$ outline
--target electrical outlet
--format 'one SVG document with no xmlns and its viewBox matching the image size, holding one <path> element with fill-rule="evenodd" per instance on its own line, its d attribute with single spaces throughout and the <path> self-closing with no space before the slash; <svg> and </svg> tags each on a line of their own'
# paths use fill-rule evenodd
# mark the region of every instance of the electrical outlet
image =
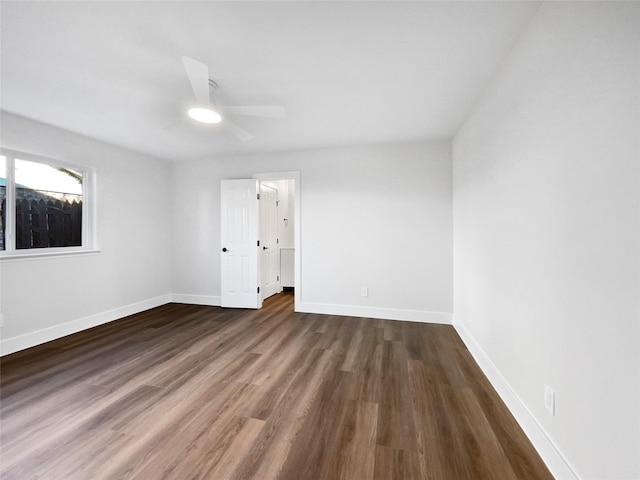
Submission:
<svg viewBox="0 0 640 480">
<path fill-rule="evenodd" d="M 544 387 L 544 402 L 546 409 L 550 412 L 552 416 L 555 416 L 555 393 L 553 389 L 546 384 Z"/>
<path fill-rule="evenodd" d="M 361 287 L 361 296 L 364 297 L 368 297 L 368 287 Z"/>
</svg>

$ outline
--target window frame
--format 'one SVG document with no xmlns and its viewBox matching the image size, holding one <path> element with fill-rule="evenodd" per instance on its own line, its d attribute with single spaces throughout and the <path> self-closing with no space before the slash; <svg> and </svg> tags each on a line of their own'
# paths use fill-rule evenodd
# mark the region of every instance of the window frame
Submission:
<svg viewBox="0 0 640 480">
<path fill-rule="evenodd" d="M 96 190 L 97 184 L 95 168 L 71 162 L 54 159 L 38 155 L 10 149 L 0 148 L 0 155 L 6 158 L 6 177 L 5 250 L 0 250 L 0 261 L 14 259 L 23 259 L 43 257 L 63 256 L 93 253 L 97 253 L 96 206 Z M 16 249 L 16 210 L 15 159 L 43 164 L 53 167 L 59 167 L 68 168 L 80 171 L 83 175 L 82 194 L 82 219 L 81 246 L 35 248 L 25 249 Z"/>
</svg>

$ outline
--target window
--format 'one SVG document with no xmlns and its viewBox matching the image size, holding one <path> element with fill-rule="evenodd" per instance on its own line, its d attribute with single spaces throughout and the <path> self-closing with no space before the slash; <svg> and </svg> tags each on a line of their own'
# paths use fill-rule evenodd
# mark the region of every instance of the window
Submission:
<svg viewBox="0 0 640 480">
<path fill-rule="evenodd" d="M 94 249 L 95 235 L 93 207 L 95 172 L 91 169 L 18 152 L 2 150 L 0 160 L 0 256 L 5 257 L 27 256 L 62 253 L 82 252 Z"/>
</svg>

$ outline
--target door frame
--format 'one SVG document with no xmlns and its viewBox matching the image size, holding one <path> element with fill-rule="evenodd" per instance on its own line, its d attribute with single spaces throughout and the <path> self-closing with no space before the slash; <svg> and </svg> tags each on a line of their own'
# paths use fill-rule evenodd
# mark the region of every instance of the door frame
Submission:
<svg viewBox="0 0 640 480">
<path fill-rule="evenodd" d="M 252 175 L 252 178 L 262 181 L 289 180 L 294 180 L 294 310 L 299 312 L 298 305 L 302 302 L 301 277 L 301 248 L 302 250 L 301 238 L 301 176 L 299 171 L 288 171 L 284 172 L 278 172 L 256 173 Z"/>
</svg>

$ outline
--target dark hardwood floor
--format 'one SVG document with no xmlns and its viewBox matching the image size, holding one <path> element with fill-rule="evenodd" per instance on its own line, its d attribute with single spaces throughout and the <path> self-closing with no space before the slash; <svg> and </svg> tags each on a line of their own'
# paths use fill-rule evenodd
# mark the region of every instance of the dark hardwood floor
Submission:
<svg viewBox="0 0 640 480">
<path fill-rule="evenodd" d="M 6 357 L 1 359 L 0 470 L 1 479 L 125 479 L 148 480 L 171 479 L 403 480 L 552 479 L 550 474 L 451 326 L 293 313 L 293 295 L 284 293 L 269 299 L 261 311 L 170 304 Z"/>
</svg>

